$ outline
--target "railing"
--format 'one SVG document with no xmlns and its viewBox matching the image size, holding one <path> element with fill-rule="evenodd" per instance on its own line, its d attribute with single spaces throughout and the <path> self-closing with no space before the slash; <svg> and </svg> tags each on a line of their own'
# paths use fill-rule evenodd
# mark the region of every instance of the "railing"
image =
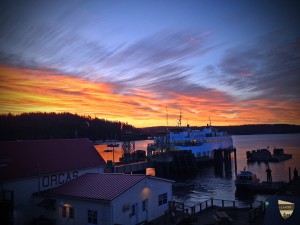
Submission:
<svg viewBox="0 0 300 225">
<path fill-rule="evenodd" d="M 186 214 L 191 215 L 202 212 L 210 208 L 215 207 L 223 207 L 221 208 L 228 207 L 236 207 L 240 204 L 239 203 L 238 201 L 230 200 L 216 199 L 212 198 L 205 201 L 196 204 L 192 206 L 186 206 L 185 204 L 181 202 L 171 201 L 169 203 L 169 209 L 180 211 Z M 260 215 L 264 213 L 265 209 L 264 204 L 265 203 L 261 201 L 257 201 L 258 205 L 259 206 L 255 206 L 255 204 L 249 204 L 247 208 L 251 209 L 248 213 L 250 222 Z"/>
<path fill-rule="evenodd" d="M 122 164 L 116 165 L 114 167 L 114 172 L 117 173 L 128 173 L 146 169 L 148 164 L 147 165 L 147 161 L 141 161 L 139 162 L 134 162 L 126 164 Z"/>
<path fill-rule="evenodd" d="M 208 200 L 201 202 L 192 206 L 186 206 L 184 203 L 172 201 L 169 202 L 169 208 L 171 208 L 191 215 L 196 213 L 201 212 L 209 208 L 213 207 L 213 199 L 208 199 Z"/>
<path fill-rule="evenodd" d="M 261 202 L 261 205 L 255 208 L 251 209 L 248 213 L 248 218 L 249 222 L 253 221 L 256 218 L 261 215 L 265 212 L 265 206 L 263 202 Z"/>
</svg>

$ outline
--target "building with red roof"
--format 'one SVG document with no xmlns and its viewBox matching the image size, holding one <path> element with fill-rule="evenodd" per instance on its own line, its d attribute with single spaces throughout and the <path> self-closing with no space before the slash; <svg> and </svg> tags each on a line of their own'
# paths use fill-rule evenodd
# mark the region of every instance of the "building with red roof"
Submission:
<svg viewBox="0 0 300 225">
<path fill-rule="evenodd" d="M 70 139 L 48 140 L 35 140 L 13 141 L 6 141 L 0 142 L 0 189 L 1 193 L 0 202 L 0 217 L 4 219 L 4 224 L 26 224 L 31 220 L 32 210 L 31 204 L 32 200 L 32 193 L 39 192 L 62 185 L 86 173 L 104 173 L 105 162 L 93 145 L 87 138 L 83 139 Z"/>
<path fill-rule="evenodd" d="M 38 193 L 34 194 L 35 198 L 34 202 L 36 206 L 35 212 L 36 218 L 42 218 L 51 224 L 99 224 L 103 225 L 124 224 L 139 224 L 151 221 L 164 214 L 168 207 L 168 202 L 172 200 L 172 181 L 147 175 L 135 174 L 102 174 L 88 173 L 58 187 Z"/>
</svg>

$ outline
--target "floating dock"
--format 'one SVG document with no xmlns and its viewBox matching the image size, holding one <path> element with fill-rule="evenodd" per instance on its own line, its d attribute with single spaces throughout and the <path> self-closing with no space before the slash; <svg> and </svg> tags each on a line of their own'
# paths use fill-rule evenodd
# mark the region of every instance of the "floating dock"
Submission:
<svg viewBox="0 0 300 225">
<path fill-rule="evenodd" d="M 253 185 L 249 188 L 254 192 L 259 193 L 263 193 L 272 194 L 276 193 L 282 190 L 286 187 L 287 183 L 283 181 L 272 182 L 268 182 L 264 181 L 263 182 L 256 184 Z"/>
<path fill-rule="evenodd" d="M 273 150 L 273 154 L 268 150 L 270 149 L 261 149 L 249 151 L 246 152 L 247 160 L 249 162 L 278 162 L 290 159 L 292 158 L 292 155 L 290 154 L 286 154 L 284 153 L 284 149 L 278 148 L 274 148 Z"/>
</svg>

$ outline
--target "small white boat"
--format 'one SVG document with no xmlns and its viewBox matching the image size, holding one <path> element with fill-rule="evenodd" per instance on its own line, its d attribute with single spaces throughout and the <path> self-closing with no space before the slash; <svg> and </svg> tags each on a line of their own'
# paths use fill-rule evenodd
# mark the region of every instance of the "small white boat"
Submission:
<svg viewBox="0 0 300 225">
<path fill-rule="evenodd" d="M 255 174 L 249 171 L 247 171 L 243 170 L 245 171 L 240 171 L 240 173 L 238 173 L 235 182 L 236 188 L 241 188 L 250 189 L 254 186 L 260 183 L 260 181 L 256 176 Z"/>
</svg>

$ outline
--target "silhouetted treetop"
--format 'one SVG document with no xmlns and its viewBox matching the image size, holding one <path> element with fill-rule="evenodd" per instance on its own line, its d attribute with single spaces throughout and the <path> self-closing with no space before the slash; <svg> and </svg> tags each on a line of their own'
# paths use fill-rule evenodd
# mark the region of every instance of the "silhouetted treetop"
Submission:
<svg viewBox="0 0 300 225">
<path fill-rule="evenodd" d="M 24 113 L 15 115 L 11 114 L 4 114 L 0 115 L 0 140 L 17 140 L 40 139 L 48 139 L 77 138 L 81 138 L 85 137 L 91 140 L 97 140 L 116 139 L 120 140 L 122 131 L 121 126 L 122 122 L 118 121 L 110 121 L 105 119 L 93 118 L 89 116 L 81 116 L 76 114 L 66 113 L 53 113 L 35 112 L 33 113 Z M 134 129 L 134 127 L 123 122 L 123 129 L 132 130 Z"/>
</svg>

